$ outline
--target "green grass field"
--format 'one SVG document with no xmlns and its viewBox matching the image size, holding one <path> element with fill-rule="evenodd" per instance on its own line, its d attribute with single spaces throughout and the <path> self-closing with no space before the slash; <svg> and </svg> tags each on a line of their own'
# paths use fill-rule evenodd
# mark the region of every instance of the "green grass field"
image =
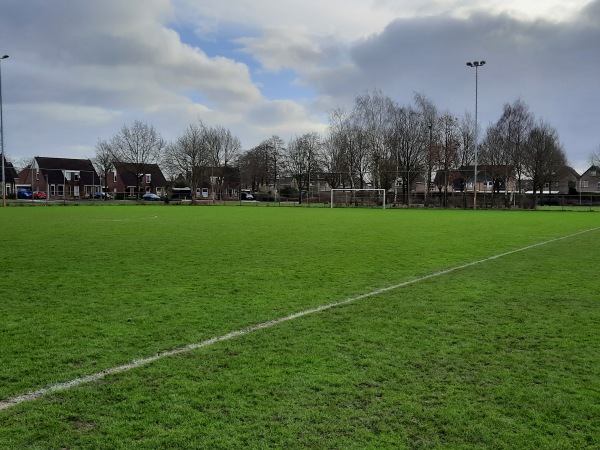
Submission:
<svg viewBox="0 0 600 450">
<path fill-rule="evenodd" d="M 0 409 L 0 448 L 598 448 L 600 444 L 600 321 L 598 278 L 600 216 L 594 212 L 455 211 L 303 208 L 178 207 L 140 206 L 5 208 L 0 211 L 0 317 L 0 404 L 31 392 L 259 324 L 478 261 L 472 265 L 190 351 Z M 552 241 L 493 259 L 488 258 L 547 241 Z"/>
</svg>

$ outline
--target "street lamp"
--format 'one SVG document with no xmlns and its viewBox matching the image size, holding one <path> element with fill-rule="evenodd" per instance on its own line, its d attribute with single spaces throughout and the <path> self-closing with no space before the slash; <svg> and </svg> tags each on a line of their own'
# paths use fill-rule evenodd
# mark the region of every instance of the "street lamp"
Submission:
<svg viewBox="0 0 600 450">
<path fill-rule="evenodd" d="M 478 152 L 478 68 L 486 64 L 486 61 L 474 61 L 472 62 L 467 62 L 466 65 L 470 67 L 474 67 L 476 72 L 475 83 L 475 131 L 474 164 L 474 176 L 473 180 L 474 198 L 474 204 L 473 209 L 476 209 L 477 205 L 477 174 Z"/>
<path fill-rule="evenodd" d="M 2 206 L 5 207 L 6 205 L 6 191 L 5 158 L 4 152 L 3 129 L 2 106 L 2 99 L 1 76 L 1 60 L 5 59 L 9 57 L 8 55 L 3 55 L 5 56 L 0 57 L 0 148 L 2 163 L 1 162 L 2 170 Z"/>
</svg>

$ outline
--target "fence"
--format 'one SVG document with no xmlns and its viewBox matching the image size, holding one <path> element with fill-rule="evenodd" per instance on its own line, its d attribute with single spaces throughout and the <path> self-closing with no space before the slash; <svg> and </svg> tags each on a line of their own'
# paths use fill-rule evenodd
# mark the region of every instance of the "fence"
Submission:
<svg viewBox="0 0 600 450">
<path fill-rule="evenodd" d="M 132 191 L 103 193 L 103 189 L 98 176 L 95 172 L 82 170 L 33 169 L 25 173 L 6 197 L 14 204 L 64 204 L 101 204 L 106 201 L 121 204 L 145 202 L 142 198 L 143 192 L 134 195 Z M 574 195 L 558 194 L 521 194 L 485 191 L 478 191 L 477 196 L 477 209 L 537 209 L 552 210 L 595 211 L 600 210 L 600 193 L 583 193 Z M 253 193 L 251 202 L 239 195 L 233 197 L 221 196 L 210 196 L 185 201 L 171 198 L 170 204 L 219 205 L 237 205 L 318 206 L 327 206 L 330 201 L 331 191 L 327 190 L 312 191 L 309 197 L 305 191 L 301 197 L 282 196 L 278 193 Z M 387 206 L 391 208 L 405 208 L 412 207 L 473 209 L 473 192 L 454 192 L 432 191 L 427 194 L 411 192 L 407 197 L 403 193 L 387 192 Z M 369 193 L 356 194 L 336 193 L 335 206 L 360 207 L 380 206 L 380 200 Z M 25 198 L 19 198 L 18 192 L 21 188 L 27 190 L 33 195 Z"/>
</svg>

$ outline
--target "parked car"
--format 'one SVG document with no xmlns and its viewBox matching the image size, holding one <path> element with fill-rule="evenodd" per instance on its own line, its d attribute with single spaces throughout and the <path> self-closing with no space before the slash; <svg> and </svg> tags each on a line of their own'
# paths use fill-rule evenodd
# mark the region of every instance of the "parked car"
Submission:
<svg viewBox="0 0 600 450">
<path fill-rule="evenodd" d="M 100 192 L 95 192 L 93 196 L 96 199 L 112 199 L 113 197 L 110 193 Z"/>
<path fill-rule="evenodd" d="M 33 199 L 47 199 L 47 195 L 46 192 L 40 191 L 34 191 L 32 195 Z"/>
<path fill-rule="evenodd" d="M 152 193 L 145 193 L 142 198 L 143 200 L 150 201 L 160 201 L 161 199 L 161 197 L 156 194 Z"/>
<path fill-rule="evenodd" d="M 19 189 L 17 193 L 17 198 L 20 199 L 31 199 L 32 197 L 32 193 L 29 191 L 25 189 Z"/>
</svg>

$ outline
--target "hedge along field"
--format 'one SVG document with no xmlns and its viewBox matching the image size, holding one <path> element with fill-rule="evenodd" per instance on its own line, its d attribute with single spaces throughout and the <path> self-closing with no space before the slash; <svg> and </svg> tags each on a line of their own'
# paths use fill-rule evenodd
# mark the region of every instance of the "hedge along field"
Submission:
<svg viewBox="0 0 600 450">
<path fill-rule="evenodd" d="M 128 446 L 129 441 L 149 448 L 171 444 L 220 447 L 237 446 L 382 446 L 473 445 L 552 444 L 546 433 L 561 437 L 563 444 L 590 444 L 597 436 L 599 424 L 592 419 L 599 389 L 589 370 L 598 367 L 597 261 L 598 231 L 591 232 L 501 258 L 183 355 L 166 358 L 145 367 L 0 411 L 0 440 L 17 447 Z M 0 211 L 2 258 L 0 346 L 0 400 L 269 320 L 599 225 L 594 213 L 368 210 L 277 208 L 213 208 L 142 206 L 89 208 L 10 208 Z M 572 413 L 551 401 L 553 392 L 571 409 Z"/>
</svg>

